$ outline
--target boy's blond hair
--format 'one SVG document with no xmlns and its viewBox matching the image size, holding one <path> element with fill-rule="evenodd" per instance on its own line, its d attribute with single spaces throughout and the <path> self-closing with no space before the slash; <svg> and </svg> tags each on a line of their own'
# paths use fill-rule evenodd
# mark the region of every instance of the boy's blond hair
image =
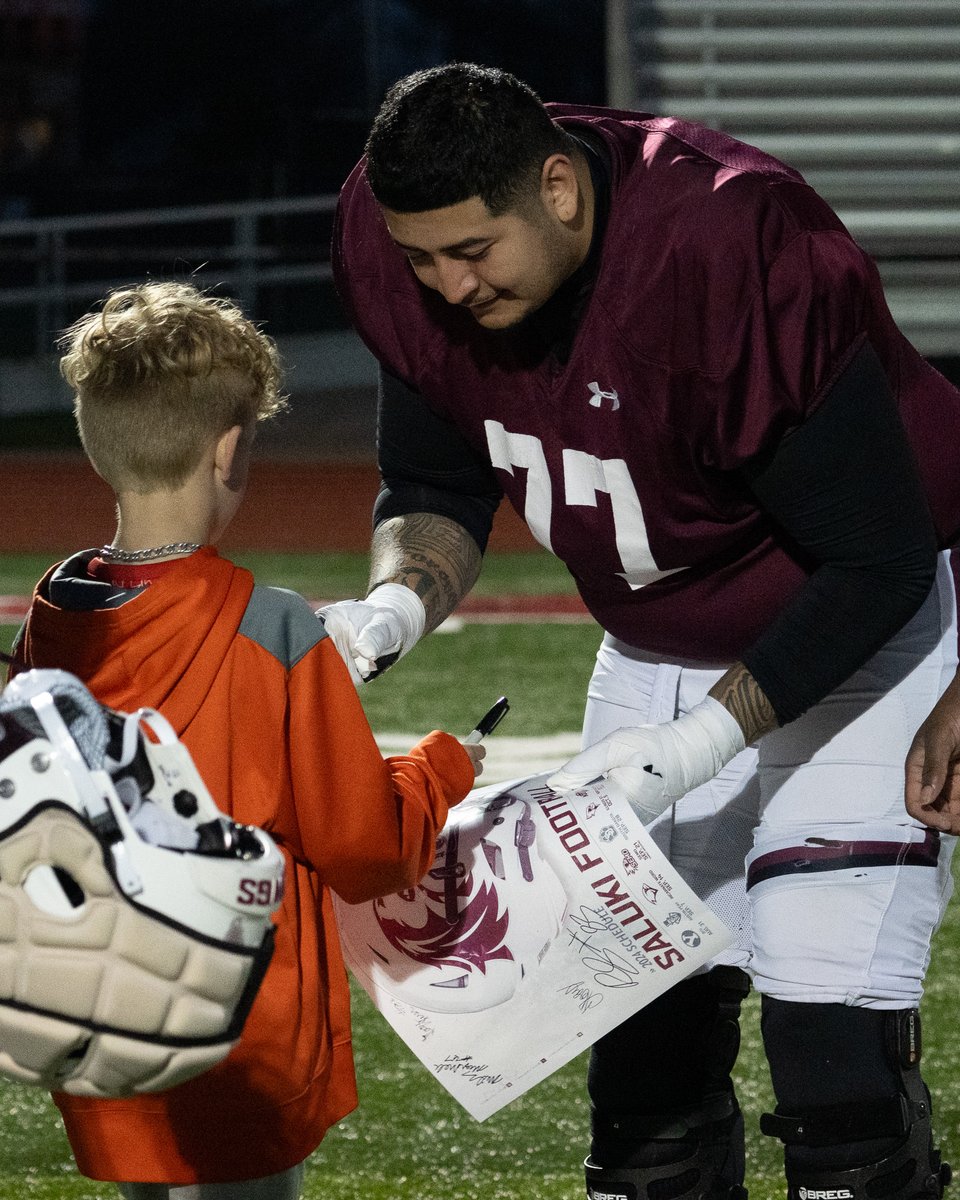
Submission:
<svg viewBox="0 0 960 1200">
<path fill-rule="evenodd" d="M 122 289 L 110 294 L 100 310 L 81 317 L 60 337 L 62 375 L 75 391 L 75 413 L 83 446 L 98 473 L 117 491 L 147 492 L 180 486 L 193 470 L 210 442 L 237 424 L 247 429 L 286 406 L 280 393 L 281 371 L 276 345 L 229 301 L 213 297 L 186 283 L 162 282 Z"/>
</svg>

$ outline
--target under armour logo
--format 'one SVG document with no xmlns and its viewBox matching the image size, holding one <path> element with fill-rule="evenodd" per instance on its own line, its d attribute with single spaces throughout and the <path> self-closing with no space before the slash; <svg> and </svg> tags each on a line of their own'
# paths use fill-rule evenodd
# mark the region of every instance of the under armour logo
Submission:
<svg viewBox="0 0 960 1200">
<path fill-rule="evenodd" d="M 609 391 L 602 389 L 597 381 L 592 381 L 588 385 L 591 395 L 589 402 L 594 407 L 601 407 L 604 399 L 611 401 L 611 409 L 615 411 L 621 406 L 616 388 Z"/>
</svg>

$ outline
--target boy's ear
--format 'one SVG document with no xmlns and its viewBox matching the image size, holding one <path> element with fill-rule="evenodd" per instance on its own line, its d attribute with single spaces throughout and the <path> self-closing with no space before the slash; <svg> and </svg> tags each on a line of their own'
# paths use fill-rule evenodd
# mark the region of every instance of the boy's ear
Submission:
<svg viewBox="0 0 960 1200">
<path fill-rule="evenodd" d="M 224 432 L 218 439 L 215 446 L 214 465 L 217 472 L 227 487 L 241 486 L 245 476 L 243 465 L 244 430 L 242 425 L 234 425 Z"/>
</svg>

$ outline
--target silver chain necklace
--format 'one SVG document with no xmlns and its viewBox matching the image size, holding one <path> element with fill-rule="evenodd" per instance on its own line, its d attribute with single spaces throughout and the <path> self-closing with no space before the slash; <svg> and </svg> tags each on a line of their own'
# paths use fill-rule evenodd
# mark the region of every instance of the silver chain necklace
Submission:
<svg viewBox="0 0 960 1200">
<path fill-rule="evenodd" d="M 99 553 L 102 558 L 106 560 L 121 563 L 137 563 L 176 554 L 190 554 L 201 548 L 201 543 L 179 542 L 144 550 L 130 551 L 110 545 L 101 547 Z"/>
</svg>

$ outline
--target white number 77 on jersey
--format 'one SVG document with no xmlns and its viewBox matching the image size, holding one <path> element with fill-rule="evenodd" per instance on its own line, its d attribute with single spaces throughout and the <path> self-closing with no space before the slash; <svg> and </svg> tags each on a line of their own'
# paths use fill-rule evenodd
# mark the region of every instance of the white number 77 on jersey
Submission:
<svg viewBox="0 0 960 1200">
<path fill-rule="evenodd" d="M 603 492 L 610 496 L 615 542 L 623 569 L 620 574 L 634 591 L 681 569 L 661 570 L 656 564 L 649 544 L 643 512 L 625 461 L 619 458 L 601 459 L 582 451 L 564 448 L 563 453 L 564 499 L 567 506 L 584 505 L 596 508 L 596 493 Z M 514 474 L 514 468 L 524 468 L 528 475 L 523 516 L 533 535 L 544 547 L 554 553 L 550 535 L 552 517 L 553 489 L 542 444 L 535 435 L 509 432 L 499 421 L 486 420 L 485 429 L 492 466 Z"/>
</svg>

